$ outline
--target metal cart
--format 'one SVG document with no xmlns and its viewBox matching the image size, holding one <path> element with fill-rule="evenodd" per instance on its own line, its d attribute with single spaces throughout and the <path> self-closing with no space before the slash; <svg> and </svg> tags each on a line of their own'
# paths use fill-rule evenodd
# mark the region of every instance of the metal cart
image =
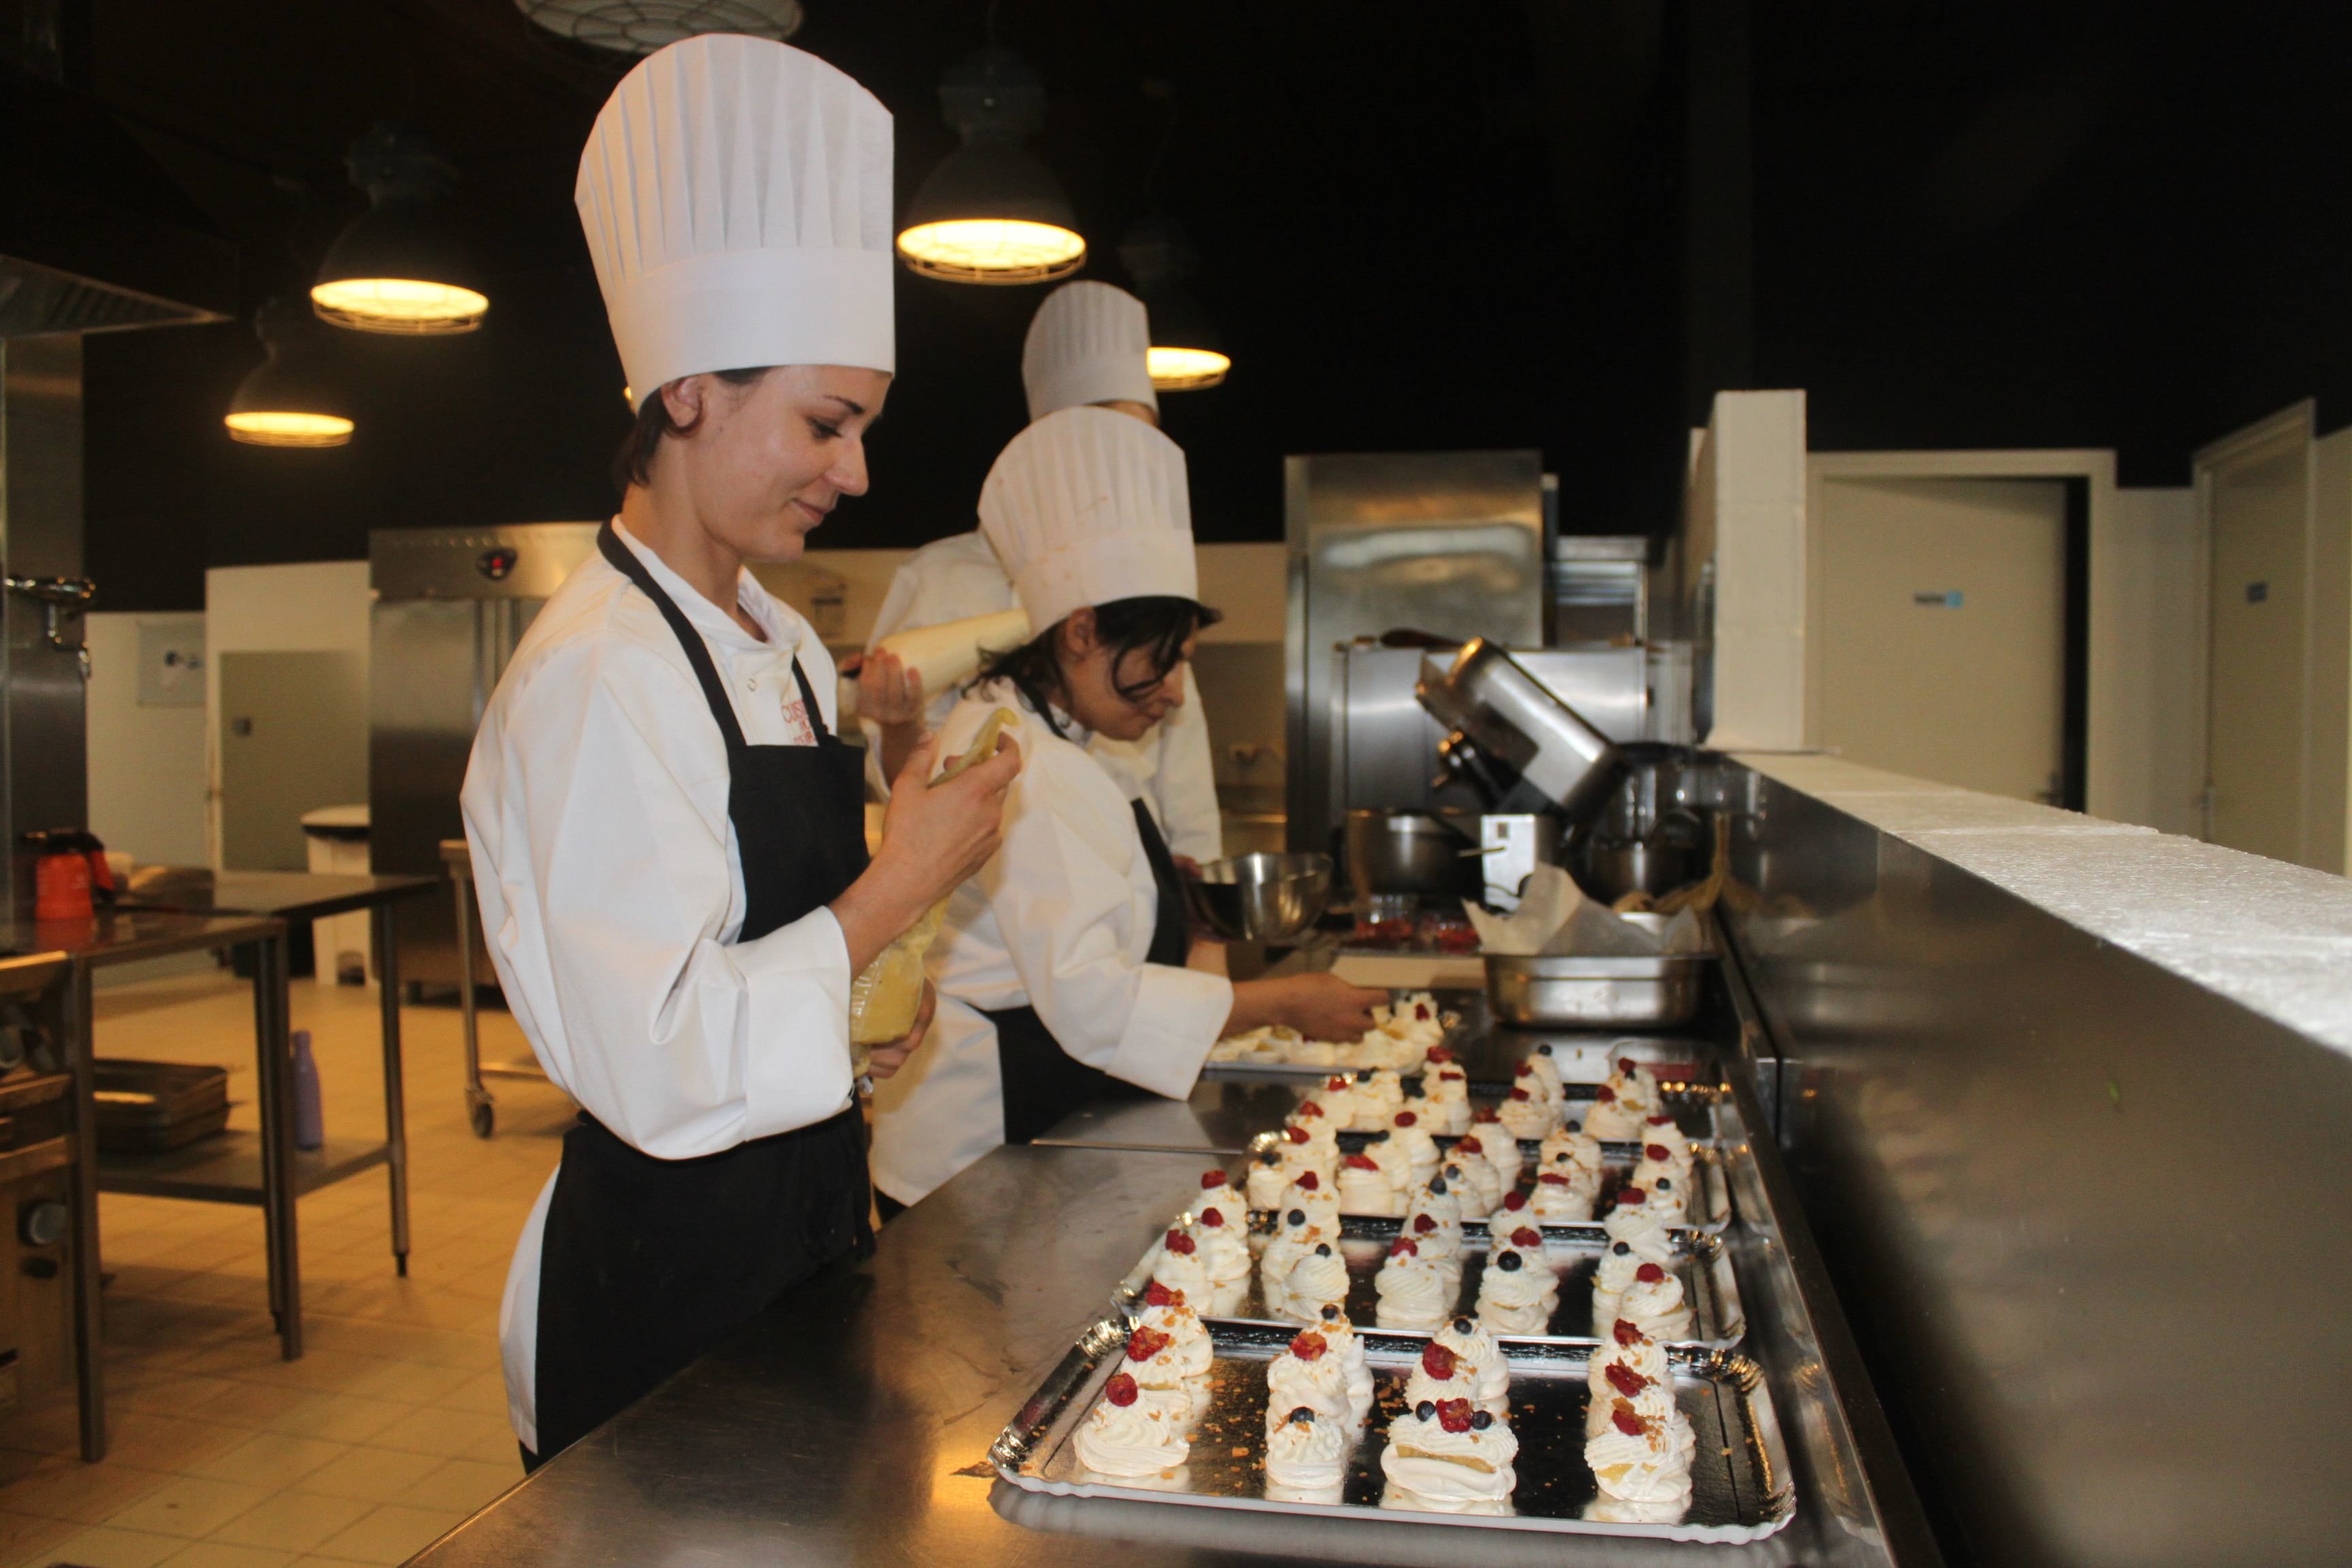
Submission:
<svg viewBox="0 0 2352 1568">
<path fill-rule="evenodd" d="M 474 952 L 475 900 L 469 852 L 465 839 L 441 840 L 440 856 L 448 871 L 454 897 L 466 1081 L 465 1095 L 469 1122 L 476 1136 L 488 1140 L 495 1131 L 495 1098 L 482 1081 L 488 1077 L 545 1080 L 547 1075 L 534 1059 L 484 1063 L 480 1057 Z"/>
</svg>

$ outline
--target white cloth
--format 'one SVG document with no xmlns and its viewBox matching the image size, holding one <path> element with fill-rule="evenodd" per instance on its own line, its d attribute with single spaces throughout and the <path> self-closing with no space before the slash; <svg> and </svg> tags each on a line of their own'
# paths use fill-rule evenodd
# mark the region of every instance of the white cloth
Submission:
<svg viewBox="0 0 2352 1568">
<path fill-rule="evenodd" d="M 1141 420 L 1105 408 L 1083 406 L 1063 409 L 1026 426 L 1001 453 L 983 484 L 978 506 L 981 527 L 1009 575 L 1021 605 L 1040 633 L 1082 607 L 1147 595 L 1198 598 L 1198 585 L 1184 454 L 1173 441 Z"/>
<path fill-rule="evenodd" d="M 723 741 L 684 650 L 656 606 L 600 555 L 592 555 L 551 596 L 521 641 L 483 717 L 461 797 L 485 939 L 510 1009 L 550 1079 L 627 1144 L 661 1159 L 688 1159 L 828 1119 L 851 1102 L 848 952 L 835 916 L 824 908 L 751 942 L 736 942 L 747 908 L 740 853 L 727 812 L 730 773 Z M 743 573 L 738 603 L 767 634 L 759 641 L 622 531 L 621 535 L 703 638 L 751 745 L 807 743 L 811 734 L 792 668 L 796 655 L 830 726 L 835 666 L 813 629 Z M 533 1369 L 542 1201 L 518 1244 L 499 1325 L 511 1409 L 519 1438 L 535 1445 Z"/>
<path fill-rule="evenodd" d="M 629 70 L 599 113 L 582 155 L 574 197 L 628 383 L 639 405 L 667 383 L 696 373 L 782 364 L 825 364 L 895 370 L 892 131 L 890 113 L 856 81 L 816 57 L 770 39 L 709 33 L 664 47 Z"/>
<path fill-rule="evenodd" d="M 1150 333 L 1147 309 L 1138 298 L 1110 284 L 1083 279 L 1063 285 L 1049 294 L 1036 311 L 1024 339 L 1022 373 L 1032 422 L 1064 408 L 1118 401 L 1134 401 L 1157 411 L 1160 404 L 1149 371 Z"/>
<path fill-rule="evenodd" d="M 1144 798 L 1173 854 L 1205 863 L 1223 858 L 1222 816 L 1216 793 L 1210 730 L 1192 670 L 1186 668 L 1184 702 L 1139 742 L 1123 742 L 1095 734 L 1087 748 L 1111 773 L 1129 799 Z M 983 536 L 975 531 L 938 540 L 919 549 L 894 574 L 866 647 L 894 633 L 1015 608 L 1017 601 L 995 553 Z M 926 726 L 938 731 L 962 695 L 960 689 L 927 693 Z M 868 783 L 887 796 L 889 782 L 881 776 L 879 726 L 861 720 L 867 740 Z"/>
<path fill-rule="evenodd" d="M 1058 737 L 1005 684 L 987 685 L 961 702 L 942 731 L 943 751 L 966 746 L 987 714 L 1001 706 L 1014 710 L 1024 769 L 1008 795 L 1002 847 L 980 873 L 956 891 L 928 965 L 940 1002 L 931 1037 L 901 1071 L 877 1087 L 872 1165 L 877 1186 L 900 1202 L 914 1203 L 1004 1140 L 995 1028 L 981 1012 L 1030 1005 L 1069 1056 L 1126 1081 L 1173 1099 L 1188 1095 L 1232 1008 L 1233 984 L 1219 974 L 1145 963 L 1157 922 L 1157 889 L 1127 795 L 1082 746 Z"/>
</svg>

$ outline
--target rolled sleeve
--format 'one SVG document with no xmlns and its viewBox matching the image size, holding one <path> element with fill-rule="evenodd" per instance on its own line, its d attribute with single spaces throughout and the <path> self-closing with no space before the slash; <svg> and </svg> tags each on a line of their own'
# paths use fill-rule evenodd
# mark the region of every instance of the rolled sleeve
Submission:
<svg viewBox="0 0 2352 1568">
<path fill-rule="evenodd" d="M 1173 1100 L 1189 1096 L 1233 1006 L 1233 985 L 1226 978 L 1202 972 L 1147 963 L 1141 969 L 1135 1004 L 1106 1070 L 1109 1075 Z"/>
</svg>

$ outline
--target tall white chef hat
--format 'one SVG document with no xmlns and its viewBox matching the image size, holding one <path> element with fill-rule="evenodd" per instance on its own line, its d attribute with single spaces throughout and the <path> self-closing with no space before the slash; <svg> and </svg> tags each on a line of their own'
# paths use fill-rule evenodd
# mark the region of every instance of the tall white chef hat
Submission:
<svg viewBox="0 0 2352 1568">
<path fill-rule="evenodd" d="M 1034 317 L 1024 343 L 1023 375 L 1033 422 L 1061 409 L 1118 400 L 1137 401 L 1157 411 L 1159 405 L 1148 369 L 1149 332 L 1147 308 L 1135 296 L 1107 283 L 1083 279 L 1064 285 L 1048 295 Z"/>
<path fill-rule="evenodd" d="M 583 154 L 574 195 L 625 373 L 639 404 L 667 382 L 696 373 L 782 364 L 834 364 L 894 371 L 892 124 L 888 110 L 850 77 L 814 56 L 778 42 L 736 35 L 705 34 L 666 46 L 629 70 L 599 113 Z"/>
<path fill-rule="evenodd" d="M 1042 631 L 1081 607 L 1143 595 L 1199 596 L 1184 455 L 1171 439 L 1141 421 L 1103 407 L 1077 406 L 1051 414 L 1028 426 L 1002 452 L 984 483 L 978 507 L 982 531 L 1001 558 L 1033 627 Z"/>
</svg>

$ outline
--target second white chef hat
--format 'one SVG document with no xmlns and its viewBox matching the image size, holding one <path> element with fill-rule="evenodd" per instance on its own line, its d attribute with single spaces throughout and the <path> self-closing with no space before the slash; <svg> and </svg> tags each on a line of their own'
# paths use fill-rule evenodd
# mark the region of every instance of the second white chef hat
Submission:
<svg viewBox="0 0 2352 1568">
<path fill-rule="evenodd" d="M 667 46 L 640 62 L 620 82 L 598 115 L 583 154 L 574 195 L 625 371 L 640 404 L 666 383 L 695 373 L 782 364 L 836 364 L 894 372 L 891 115 L 869 91 L 827 62 L 783 44 L 739 35 L 706 34 Z"/>
<path fill-rule="evenodd" d="M 1150 342 L 1147 309 L 1135 296 L 1106 283 L 1084 280 L 1065 284 L 1047 296 L 1032 320 L 1024 344 L 1023 373 L 1032 422 L 1065 408 L 1123 400 L 1139 402 L 1157 411 L 1159 405 L 1147 366 Z"/>
<path fill-rule="evenodd" d="M 1198 587 L 1184 454 L 1169 437 L 1141 421 L 1108 409 L 1079 405 L 1051 414 L 1028 426 L 1002 452 L 984 483 L 978 507 L 982 531 L 1003 561 L 1032 626 L 1040 632 L 1081 607 L 1150 595 L 1198 598 Z"/>
</svg>

